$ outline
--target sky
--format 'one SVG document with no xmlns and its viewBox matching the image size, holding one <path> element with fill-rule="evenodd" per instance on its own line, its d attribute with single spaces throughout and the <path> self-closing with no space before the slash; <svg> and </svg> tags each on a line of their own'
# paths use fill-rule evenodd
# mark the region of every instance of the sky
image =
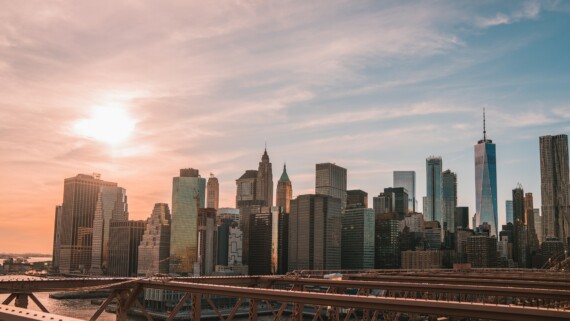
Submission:
<svg viewBox="0 0 570 321">
<path fill-rule="evenodd" d="M 266 143 L 276 183 L 286 162 L 294 196 L 314 192 L 315 163 L 333 162 L 348 169 L 348 188 L 367 191 L 370 199 L 392 184 L 392 170 L 416 170 L 416 198 L 425 196 L 425 160 L 429 155 L 442 156 L 444 170 L 449 168 L 458 175 L 458 203 L 474 213 L 475 193 L 473 147 L 482 136 L 482 109 L 487 109 L 487 136 L 497 144 L 499 224 L 505 223 L 505 203 L 518 183 L 534 194 L 535 208 L 540 206 L 539 136 L 570 133 L 570 1 L 188 1 L 0 1 L 0 252 L 52 252 L 55 207 L 63 200 L 63 180 L 79 173 L 100 173 L 102 179 L 115 182 L 127 190 L 131 220 L 148 218 L 155 202 L 171 202 L 172 180 L 181 168 L 196 167 L 204 178 L 213 172 L 220 181 L 221 207 L 235 207 L 235 181 L 246 169 L 256 169 Z"/>
</svg>

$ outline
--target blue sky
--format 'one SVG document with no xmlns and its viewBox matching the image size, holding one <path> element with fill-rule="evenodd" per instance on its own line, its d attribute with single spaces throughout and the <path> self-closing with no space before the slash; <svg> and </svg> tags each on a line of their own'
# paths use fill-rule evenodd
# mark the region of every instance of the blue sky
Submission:
<svg viewBox="0 0 570 321">
<path fill-rule="evenodd" d="M 132 219 L 147 218 L 155 202 L 170 202 L 172 178 L 183 167 L 197 167 L 206 178 L 211 171 L 221 180 L 221 206 L 234 206 L 235 180 L 247 169 L 256 169 L 266 141 L 276 180 L 280 177 L 282 164 L 286 161 L 294 195 L 314 192 L 314 163 L 334 162 L 348 169 L 348 188 L 368 191 L 370 198 L 392 184 L 392 170 L 416 170 L 418 200 L 425 194 L 425 158 L 431 155 L 443 157 L 443 167 L 458 173 L 459 205 L 469 206 L 473 215 L 475 200 L 473 146 L 482 136 L 482 108 L 487 108 L 487 135 L 497 143 L 499 207 L 499 224 L 505 223 L 505 202 L 518 182 L 534 195 L 536 208 L 541 204 L 538 136 L 570 132 L 570 2 L 560 1 L 253 1 L 162 2 L 116 1 L 46 3 L 42 1 L 17 2 L 0 0 L 0 161 L 2 167 L 0 197 L 4 222 L 0 228 L 0 247 L 50 252 L 54 207 L 62 201 L 63 179 L 79 173 L 97 172 L 127 189 Z M 107 115 L 115 121 L 97 122 L 96 115 Z M 15 241 L 9 233 L 16 233 L 22 237 Z M 80 127 L 87 123 L 94 125 L 89 130 Z"/>
</svg>

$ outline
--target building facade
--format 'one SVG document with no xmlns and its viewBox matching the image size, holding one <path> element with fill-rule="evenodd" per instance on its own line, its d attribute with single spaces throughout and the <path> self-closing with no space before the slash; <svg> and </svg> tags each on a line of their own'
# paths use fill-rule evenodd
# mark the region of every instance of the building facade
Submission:
<svg viewBox="0 0 570 321">
<path fill-rule="evenodd" d="M 479 140 L 474 147 L 475 163 L 475 180 L 476 202 L 476 219 L 475 226 L 478 226 L 485 222 L 491 224 L 491 235 L 498 236 L 498 219 L 497 196 L 497 174 L 496 147 L 492 140 L 486 138 L 486 129 L 484 124 L 483 140 Z M 484 122 L 485 125 L 485 117 Z"/>
<path fill-rule="evenodd" d="M 173 177 L 172 204 L 172 208 L 170 252 L 170 273 L 176 273 L 181 275 L 185 275 L 193 273 L 194 265 L 198 259 L 198 209 L 204 207 L 205 203 L 205 191 L 206 183 L 205 179 L 200 177 L 198 169 L 180 169 L 180 177 Z"/>
<path fill-rule="evenodd" d="M 393 187 L 401 187 L 405 188 L 408 194 L 408 212 L 416 212 L 417 201 L 416 198 L 416 190 L 415 186 L 416 182 L 416 178 L 415 171 L 393 171 Z"/>
<path fill-rule="evenodd" d="M 426 159 L 426 199 L 424 216 L 425 215 L 427 221 L 436 221 L 441 222 L 443 206 L 442 201 L 442 161 L 441 157 L 435 157 L 433 156 Z"/>
<path fill-rule="evenodd" d="M 439 269 L 443 267 L 442 262 L 443 256 L 441 251 L 437 250 L 429 250 L 413 251 L 410 250 L 401 252 L 401 269 Z"/>
<path fill-rule="evenodd" d="M 514 218 L 513 205 L 513 201 L 511 200 L 506 200 L 506 222 L 509 223 L 514 223 Z"/>
<path fill-rule="evenodd" d="M 136 221 L 111 220 L 110 225 L 109 254 L 109 264 L 107 272 L 108 276 L 114 276 L 133 277 L 137 276 L 138 270 L 138 248 L 145 230 L 146 222 L 142 220 Z"/>
<path fill-rule="evenodd" d="M 341 265 L 342 269 L 374 269 L 375 243 L 375 210 L 367 208 L 347 208 L 345 212 L 342 216 L 342 235 L 341 258 Z"/>
<path fill-rule="evenodd" d="M 289 230 L 288 259 L 289 271 L 301 269 L 324 270 L 335 270 L 341 268 L 341 199 L 326 195 L 305 194 L 307 195 L 301 195 L 291 201 L 291 212 L 289 215 Z"/>
<path fill-rule="evenodd" d="M 91 269 L 93 230 L 93 225 L 98 197 L 101 187 L 117 187 L 117 183 L 104 181 L 100 179 L 100 174 L 87 175 L 83 174 L 78 175 L 64 180 L 64 189 L 62 209 L 61 211 L 59 261 L 53 264 L 58 266 L 61 273 L 86 273 Z"/>
<path fill-rule="evenodd" d="M 93 225 L 92 260 L 90 273 L 100 275 L 104 274 L 107 268 L 109 260 L 109 248 L 110 220 L 121 221 L 128 221 L 128 210 L 126 190 L 120 187 L 102 186 L 99 192 L 95 213 Z"/>
<path fill-rule="evenodd" d="M 292 184 L 288 176 L 286 169 L 286 165 L 284 165 L 282 174 L 278 182 L 276 192 L 276 206 L 283 208 L 285 213 L 290 213 L 290 204 L 292 197 Z"/>
<path fill-rule="evenodd" d="M 168 204 L 164 203 L 156 203 L 150 216 L 147 220 L 147 225 L 138 248 L 138 272 L 139 276 L 151 276 L 157 274 L 169 274 L 169 268 L 170 245 L 171 223 L 171 216 Z"/>
<path fill-rule="evenodd" d="M 343 211 L 346 206 L 347 192 L 347 170 L 344 168 L 331 163 L 316 164 L 315 194 L 326 195 L 341 199 L 341 208 Z"/>
<path fill-rule="evenodd" d="M 262 155 L 262 159 L 259 165 L 257 173 L 256 188 L 256 200 L 264 202 L 263 206 L 267 206 L 269 207 L 273 206 L 273 184 L 272 165 L 270 161 L 266 150 L 264 150 L 264 154 Z"/>
<path fill-rule="evenodd" d="M 443 229 L 453 232 L 455 231 L 455 212 L 457 205 L 457 173 L 452 172 L 448 169 L 442 173 L 442 220 L 441 224 Z"/>
<path fill-rule="evenodd" d="M 539 138 L 540 146 L 541 189 L 543 229 L 543 238 L 551 237 L 555 237 L 565 243 L 570 234 L 570 222 L 569 167 L 568 144 L 568 136 L 564 134 L 553 136 L 542 136 Z"/>
<path fill-rule="evenodd" d="M 469 207 L 456 207 L 455 210 L 455 228 L 454 232 L 457 228 L 461 228 L 468 229 L 469 227 Z"/>
<path fill-rule="evenodd" d="M 218 209 L 219 207 L 219 184 L 218 179 L 213 175 L 215 174 L 210 174 L 210 176 L 207 183 L 207 208 L 211 208 Z"/>
</svg>

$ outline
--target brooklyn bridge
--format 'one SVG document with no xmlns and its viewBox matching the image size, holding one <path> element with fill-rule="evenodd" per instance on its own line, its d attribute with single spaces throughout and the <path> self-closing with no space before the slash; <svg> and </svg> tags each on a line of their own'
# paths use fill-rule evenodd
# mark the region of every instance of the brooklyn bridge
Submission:
<svg viewBox="0 0 570 321">
<path fill-rule="evenodd" d="M 206 311 L 220 321 L 233 321 L 240 310 L 246 309 L 248 320 L 256 321 L 261 310 L 275 320 L 349 321 L 408 320 L 570 320 L 570 273 L 562 271 L 501 269 L 472 269 L 468 270 L 394 270 L 340 271 L 336 274 L 329 271 L 297 271 L 289 275 L 225 277 L 179 277 L 159 276 L 143 278 L 49 278 L 33 280 L 9 280 L 0 282 L 0 293 L 9 294 L 0 307 L 0 320 L 12 321 L 37 320 L 79 320 L 72 317 L 51 314 L 34 294 L 40 292 L 106 290 L 110 293 L 90 319 L 96 321 L 104 311 L 112 307 L 118 321 L 127 320 L 127 315 L 135 311 L 149 321 L 158 319 L 144 306 L 144 291 L 151 289 L 176 292 L 179 298 L 167 317 L 167 321 L 178 320 L 182 317 L 196 321 L 204 318 Z M 232 302 L 231 307 L 219 306 L 220 298 L 227 298 L 226 302 Z M 34 303 L 41 311 L 29 309 Z"/>
</svg>

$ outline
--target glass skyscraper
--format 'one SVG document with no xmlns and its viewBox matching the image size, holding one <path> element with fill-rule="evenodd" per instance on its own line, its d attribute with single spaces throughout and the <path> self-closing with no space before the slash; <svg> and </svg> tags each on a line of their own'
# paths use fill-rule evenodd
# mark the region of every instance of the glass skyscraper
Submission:
<svg viewBox="0 0 570 321">
<path fill-rule="evenodd" d="M 445 170 L 442 175 L 442 214 L 442 222 L 440 222 L 444 230 L 448 230 L 455 233 L 455 209 L 457 206 L 457 174 L 449 170 Z"/>
<path fill-rule="evenodd" d="M 173 177 L 172 206 L 170 257 L 170 273 L 187 274 L 192 273 L 194 265 L 198 257 L 198 208 L 204 207 L 205 203 L 205 195 L 206 179 L 199 177 L 199 171 L 195 169 L 180 169 L 180 177 Z"/>
<path fill-rule="evenodd" d="M 486 138 L 486 130 L 484 124 L 484 137 L 474 146 L 475 160 L 476 217 L 475 224 L 478 226 L 485 222 L 489 224 L 491 228 L 490 232 L 490 236 L 498 236 L 498 217 L 497 194 L 496 148 L 495 144 L 490 140 Z M 484 122 L 485 125 L 485 117 Z"/>
<path fill-rule="evenodd" d="M 512 223 L 514 222 L 513 213 L 513 201 L 511 200 L 506 200 L 506 223 Z"/>
<path fill-rule="evenodd" d="M 435 157 L 433 156 L 426 159 L 426 188 L 427 194 L 424 215 L 427 221 L 436 221 L 441 222 L 442 216 L 442 161 L 441 157 Z"/>
<path fill-rule="evenodd" d="M 316 164 L 315 194 L 326 195 L 341 199 L 341 211 L 346 207 L 347 191 L 347 171 L 346 169 L 331 163 L 323 163 L 319 164 Z"/>
<path fill-rule="evenodd" d="M 402 187 L 406 189 L 408 194 L 408 212 L 416 212 L 416 203 L 415 186 L 416 180 L 415 171 L 393 171 L 393 187 Z"/>
</svg>

